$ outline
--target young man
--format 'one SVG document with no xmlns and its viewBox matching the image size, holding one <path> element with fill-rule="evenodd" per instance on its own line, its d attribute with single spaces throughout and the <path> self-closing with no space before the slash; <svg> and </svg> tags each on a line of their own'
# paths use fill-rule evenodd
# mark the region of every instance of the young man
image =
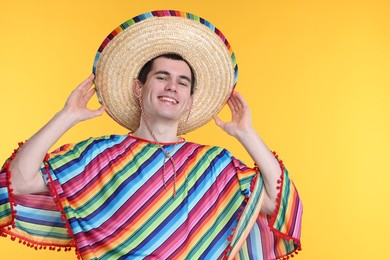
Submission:
<svg viewBox="0 0 390 260">
<path fill-rule="evenodd" d="M 91 87 L 94 79 L 93 74 L 78 86 L 69 97 L 63 109 L 46 125 L 14 153 L 6 163 L 0 175 L 3 191 L 0 225 L 2 232 L 27 240 L 36 245 L 64 247 L 75 247 L 77 255 L 84 259 L 152 258 L 157 259 L 216 259 L 238 257 L 264 259 L 284 257 L 299 249 L 301 203 L 284 167 L 267 147 L 252 127 L 249 108 L 241 95 L 232 90 L 236 81 L 236 68 L 226 41 L 220 33 L 216 34 L 208 22 L 200 23 L 190 15 L 183 17 L 183 13 L 160 11 L 146 14 L 133 18 L 134 23 L 121 26 L 122 31 L 115 30 L 100 47 L 94 67 L 97 93 L 103 105 L 97 110 L 89 110 L 86 105 L 95 92 Z M 73 145 L 66 145 L 50 154 L 46 154 L 52 146 L 66 131 L 79 122 L 101 115 L 104 111 L 132 132 L 125 136 L 112 135 L 89 139 Z M 193 130 L 213 118 L 221 129 L 238 140 L 251 156 L 257 167 L 249 169 L 224 149 L 187 142 L 178 135 Z M 233 119 L 225 123 L 215 115 L 227 100 Z M 172 32 L 181 32 L 173 37 Z"/>
</svg>

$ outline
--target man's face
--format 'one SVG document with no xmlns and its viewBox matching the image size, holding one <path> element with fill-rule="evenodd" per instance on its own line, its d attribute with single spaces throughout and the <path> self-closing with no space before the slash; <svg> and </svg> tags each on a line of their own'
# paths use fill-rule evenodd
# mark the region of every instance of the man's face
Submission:
<svg viewBox="0 0 390 260">
<path fill-rule="evenodd" d="M 180 118 L 191 106 L 192 98 L 190 94 L 191 88 L 191 70 L 185 61 L 168 59 L 161 57 L 154 60 L 152 68 L 147 76 L 145 84 L 141 88 L 141 96 L 144 106 L 145 111 L 151 123 L 161 120 L 168 121 L 174 123 L 178 122 Z"/>
</svg>

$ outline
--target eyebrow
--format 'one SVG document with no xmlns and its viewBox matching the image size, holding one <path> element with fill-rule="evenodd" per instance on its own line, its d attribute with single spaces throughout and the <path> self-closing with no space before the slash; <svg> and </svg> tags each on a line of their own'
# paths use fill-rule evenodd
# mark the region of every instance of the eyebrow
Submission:
<svg viewBox="0 0 390 260">
<path fill-rule="evenodd" d="M 154 74 L 154 75 L 161 74 L 169 76 L 172 74 L 167 71 L 161 70 L 160 71 L 156 71 Z M 189 82 L 190 83 L 191 83 L 191 79 L 189 77 L 182 75 L 180 75 L 179 78 L 183 79 Z"/>
</svg>

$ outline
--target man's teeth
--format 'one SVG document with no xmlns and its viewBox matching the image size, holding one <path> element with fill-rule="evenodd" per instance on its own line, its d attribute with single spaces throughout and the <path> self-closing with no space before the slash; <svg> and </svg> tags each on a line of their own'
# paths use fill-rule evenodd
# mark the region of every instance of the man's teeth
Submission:
<svg viewBox="0 0 390 260">
<path fill-rule="evenodd" d="M 165 101 L 166 101 L 176 104 L 179 102 L 174 99 L 167 97 L 160 97 L 160 100 Z"/>
</svg>

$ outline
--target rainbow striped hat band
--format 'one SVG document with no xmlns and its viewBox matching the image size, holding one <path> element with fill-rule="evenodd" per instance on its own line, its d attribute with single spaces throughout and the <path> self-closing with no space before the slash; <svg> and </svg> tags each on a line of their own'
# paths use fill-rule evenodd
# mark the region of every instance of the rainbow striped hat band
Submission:
<svg viewBox="0 0 390 260">
<path fill-rule="evenodd" d="M 208 122 L 223 108 L 237 83 L 238 69 L 235 56 L 226 38 L 216 27 L 206 20 L 193 14 L 178 11 L 166 10 L 161 10 L 141 14 L 123 23 L 109 34 L 101 44 L 96 55 L 93 69 L 96 91 L 100 102 L 106 106 L 106 110 L 111 117 L 120 124 L 131 131 L 135 131 L 139 127 L 141 112 L 138 102 L 135 97 L 132 86 L 142 67 L 150 60 L 163 54 L 174 53 L 183 57 L 191 66 L 193 70 L 196 84 L 193 96 L 193 104 L 189 114 L 183 115 L 179 122 L 178 135 L 187 133 L 202 126 Z"/>
</svg>

